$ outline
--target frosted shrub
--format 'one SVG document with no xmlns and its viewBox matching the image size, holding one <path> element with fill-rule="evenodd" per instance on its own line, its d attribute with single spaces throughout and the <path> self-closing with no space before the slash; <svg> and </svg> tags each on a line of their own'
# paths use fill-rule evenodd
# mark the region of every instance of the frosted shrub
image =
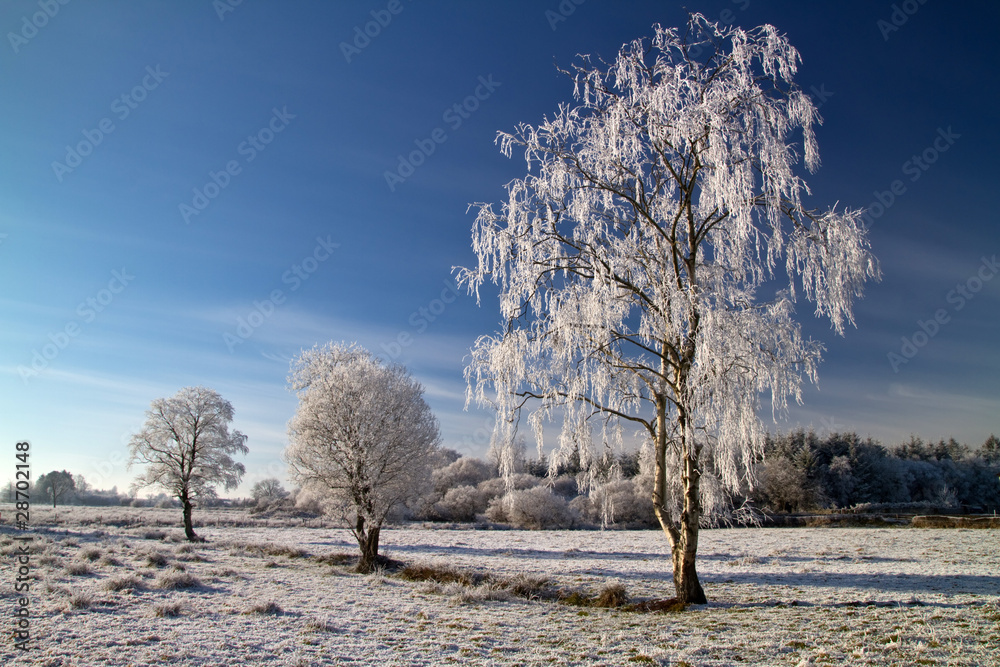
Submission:
<svg viewBox="0 0 1000 667">
<path fill-rule="evenodd" d="M 485 492 L 481 491 L 475 487 L 467 485 L 449 489 L 442 499 L 435 506 L 436 514 L 447 520 L 466 522 L 474 521 L 476 516 L 486 511 L 489 499 Z"/>
<path fill-rule="evenodd" d="M 655 526 L 656 522 L 650 493 L 644 489 L 641 480 L 629 480 L 623 479 L 608 482 L 594 488 L 590 495 L 591 504 L 586 518 L 602 525 L 643 526 Z"/>
<path fill-rule="evenodd" d="M 490 479 L 494 476 L 494 472 L 489 464 L 479 459 L 468 457 L 462 457 L 445 467 L 433 471 L 432 476 L 433 485 L 436 493 L 443 496 L 450 490 L 463 486 L 476 486 L 482 482 Z"/>
<path fill-rule="evenodd" d="M 302 488 L 297 490 L 294 496 L 294 500 L 295 508 L 301 511 L 312 513 L 318 515 L 322 515 L 324 511 L 321 494 L 315 489 L 311 488 Z"/>
<path fill-rule="evenodd" d="M 491 502 L 486 513 L 491 520 L 506 523 L 518 528 L 535 529 L 558 528 L 570 528 L 577 522 L 577 518 L 565 499 L 552 493 L 549 489 L 542 487 L 535 487 L 514 492 L 506 497 L 498 497 Z"/>
<path fill-rule="evenodd" d="M 477 488 L 485 494 L 488 500 L 490 500 L 504 495 L 508 488 L 504 479 L 500 478 L 493 478 L 480 483 Z M 510 480 L 511 488 L 516 491 L 533 488 L 543 483 L 543 480 L 526 473 L 516 473 L 511 476 Z"/>
<path fill-rule="evenodd" d="M 557 477 L 549 482 L 548 485 L 552 492 L 569 500 L 575 499 L 580 492 L 579 485 L 575 476 L 566 474 Z"/>
</svg>

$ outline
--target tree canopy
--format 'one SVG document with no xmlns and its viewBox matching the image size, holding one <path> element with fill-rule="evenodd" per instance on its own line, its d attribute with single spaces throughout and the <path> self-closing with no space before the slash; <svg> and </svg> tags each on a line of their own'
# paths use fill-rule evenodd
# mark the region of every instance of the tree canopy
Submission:
<svg viewBox="0 0 1000 667">
<path fill-rule="evenodd" d="M 528 174 L 509 183 L 501 211 L 480 203 L 472 234 L 477 266 L 459 271 L 460 282 L 477 294 L 487 280 L 499 286 L 503 330 L 477 339 L 467 373 L 469 399 L 498 409 L 497 438 L 512 453 L 520 411 L 527 407 L 540 444 L 545 421 L 561 417 L 560 451 L 564 457 L 579 443 L 591 444 L 594 418 L 599 418 L 602 440 L 621 443 L 623 422 L 636 426 L 655 450 L 654 509 L 673 549 L 675 585 L 683 602 L 705 601 L 693 566 L 700 520 L 722 508 L 727 494 L 752 484 L 753 461 L 761 455 L 766 432 L 757 412 L 766 393 L 775 414 L 785 410 L 789 399 L 800 400 L 803 378 L 814 380 L 823 345 L 805 338 L 793 316 L 799 294 L 840 333 L 853 321 L 852 304 L 868 279 L 879 275 L 858 210 L 807 208 L 808 187 L 795 166 L 801 159 L 810 172 L 820 164 L 813 126 L 821 120 L 810 98 L 793 81 L 800 55 L 772 25 L 747 30 L 718 25 L 695 13 L 682 31 L 654 26 L 654 37 L 625 44 L 612 64 L 585 56 L 571 69 L 576 105 L 565 104 L 538 126 L 523 124 L 497 137 L 504 155 L 523 150 Z"/>
<path fill-rule="evenodd" d="M 424 400 L 422 386 L 400 365 L 386 365 L 361 346 L 332 343 L 304 351 L 292 363 L 289 386 L 298 395 L 299 405 L 289 425 L 289 443 L 285 454 L 291 477 L 303 487 L 304 492 L 315 494 L 330 514 L 344 522 L 357 539 L 361 553 L 358 570 L 366 573 L 377 563 L 380 528 L 391 511 L 407 501 L 418 497 L 430 483 L 432 455 L 436 452 L 440 441 L 438 422 Z"/>
</svg>

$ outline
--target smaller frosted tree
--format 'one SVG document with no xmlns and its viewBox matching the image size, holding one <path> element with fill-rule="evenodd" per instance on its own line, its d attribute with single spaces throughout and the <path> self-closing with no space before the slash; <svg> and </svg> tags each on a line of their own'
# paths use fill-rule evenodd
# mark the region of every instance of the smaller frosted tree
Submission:
<svg viewBox="0 0 1000 667">
<path fill-rule="evenodd" d="M 980 451 L 983 458 L 987 463 L 1000 463 L 1000 440 L 993 434 L 991 434 L 984 443 Z"/>
<path fill-rule="evenodd" d="M 53 471 L 38 478 L 36 482 L 36 487 L 42 494 L 51 498 L 53 508 L 57 507 L 57 500 L 63 498 L 67 492 L 70 492 L 76 489 L 76 485 L 73 475 L 67 471 Z"/>
<path fill-rule="evenodd" d="M 422 495 L 430 485 L 432 463 L 440 441 L 438 422 L 423 399 L 423 387 L 400 365 L 385 365 L 359 345 L 330 344 L 305 351 L 292 362 L 289 384 L 299 397 L 299 406 L 289 425 L 289 444 L 285 453 L 292 479 L 308 493 L 319 498 L 327 513 L 345 523 L 358 542 L 361 556 L 356 570 L 369 573 L 377 562 L 381 526 L 393 509 Z"/>
<path fill-rule="evenodd" d="M 237 488 L 245 471 L 244 465 L 233 460 L 234 455 L 247 453 L 246 436 L 235 430 L 230 432 L 228 427 L 234 416 L 233 406 L 213 390 L 203 387 L 187 387 L 171 398 L 154 400 L 146 414 L 146 421 L 141 430 L 131 437 L 129 469 L 136 463 L 146 464 L 145 471 L 135 480 L 134 487 L 160 486 L 182 503 L 185 534 L 189 542 L 198 540 L 191 521 L 195 499 L 215 497 L 215 485 L 222 484 L 227 490 Z"/>
<path fill-rule="evenodd" d="M 275 501 L 283 499 L 289 495 L 277 478 L 267 478 L 255 483 L 251 490 L 251 494 L 257 506 L 263 506 Z"/>
</svg>

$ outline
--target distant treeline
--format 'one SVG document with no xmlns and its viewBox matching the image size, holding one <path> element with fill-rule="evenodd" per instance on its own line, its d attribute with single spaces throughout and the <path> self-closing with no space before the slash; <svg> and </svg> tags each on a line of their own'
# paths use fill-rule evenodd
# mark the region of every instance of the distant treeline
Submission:
<svg viewBox="0 0 1000 667">
<path fill-rule="evenodd" d="M 774 512 L 799 512 L 820 509 L 840 509 L 856 507 L 889 510 L 905 510 L 907 505 L 944 510 L 992 511 L 1000 508 L 1000 441 L 992 434 L 981 447 L 975 450 L 952 439 L 931 443 L 912 436 L 909 442 L 889 448 L 853 433 L 836 433 L 824 437 L 800 430 L 788 434 L 771 437 L 767 441 L 764 459 L 758 469 L 759 485 L 751 497 L 757 505 Z"/>
<path fill-rule="evenodd" d="M 1000 441 L 993 434 L 976 450 L 955 440 L 927 442 L 913 436 L 909 442 L 889 448 L 854 433 L 817 434 L 801 430 L 767 437 L 764 457 L 756 466 L 758 485 L 744 497 L 732 497 L 733 506 L 749 506 L 765 512 L 792 513 L 832 510 L 899 512 L 988 512 L 1000 510 Z M 547 458 L 518 457 L 511 483 L 499 478 L 497 461 L 460 456 L 456 451 L 444 449 L 423 497 L 398 513 L 397 520 L 500 523 L 525 528 L 569 528 L 593 526 L 656 527 L 651 501 L 652 475 L 648 452 L 623 452 L 581 462 L 579 451 L 552 466 Z M 50 502 L 55 487 L 59 504 L 175 507 L 178 501 L 164 494 L 146 499 L 93 488 L 80 476 L 56 470 L 39 478 L 32 490 L 34 503 Z M 250 508 L 272 512 L 321 512 L 322 500 L 295 489 L 287 493 L 276 478 L 256 483 L 252 498 L 240 500 L 202 498 L 200 504 Z M 11 502 L 14 488 L 10 483 L 4 495 Z"/>
</svg>

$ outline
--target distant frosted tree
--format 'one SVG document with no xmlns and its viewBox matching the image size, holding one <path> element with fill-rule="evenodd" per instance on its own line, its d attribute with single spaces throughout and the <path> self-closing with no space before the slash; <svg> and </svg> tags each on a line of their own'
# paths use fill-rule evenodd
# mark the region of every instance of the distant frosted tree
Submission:
<svg viewBox="0 0 1000 667">
<path fill-rule="evenodd" d="M 79 493 L 86 493 L 92 491 L 91 485 L 86 480 L 82 474 L 73 475 L 75 490 Z"/>
<path fill-rule="evenodd" d="M 987 463 L 1000 463 L 1000 440 L 992 433 L 986 440 L 981 448 L 980 452 L 982 456 Z"/>
<path fill-rule="evenodd" d="M 289 495 L 277 478 L 266 478 L 255 483 L 251 489 L 251 494 L 257 505 L 262 505 L 277 500 L 281 500 Z"/>
<path fill-rule="evenodd" d="M 809 97 L 793 83 L 800 54 L 769 24 L 750 30 L 720 26 L 695 13 L 684 30 L 655 28 L 654 37 L 625 44 L 610 65 L 585 56 L 573 69 L 575 105 L 565 105 L 536 127 L 524 124 L 497 138 L 505 156 L 523 149 L 529 174 L 509 183 L 501 212 L 480 203 L 472 237 L 478 266 L 459 270 L 460 281 L 477 295 L 486 280 L 499 286 L 503 330 L 477 340 L 467 374 L 470 399 L 498 409 L 496 440 L 508 447 L 514 442 L 519 412 L 526 407 L 540 443 L 545 420 L 562 418 L 561 457 L 579 443 L 586 457 L 596 417 L 603 426 L 603 439 L 621 442 L 623 422 L 634 424 L 649 438 L 655 450 L 654 511 L 672 546 L 674 580 L 679 601 L 706 602 L 695 568 L 699 524 L 722 506 L 727 493 L 748 487 L 766 434 L 757 412 L 766 393 L 776 414 L 786 409 L 788 397 L 799 400 L 803 377 L 815 381 L 822 345 L 804 338 L 793 316 L 797 294 L 804 295 L 840 334 L 853 321 L 852 301 L 878 272 L 858 210 L 810 210 L 803 201 L 809 190 L 795 167 L 801 156 L 810 172 L 820 165 L 813 127 L 820 119 Z"/>
<path fill-rule="evenodd" d="M 289 444 L 285 453 L 293 480 L 320 500 L 328 512 L 345 523 L 358 542 L 361 555 L 357 568 L 359 572 L 369 572 L 377 564 L 380 529 L 391 511 L 407 501 L 418 498 L 430 487 L 431 467 L 440 440 L 438 423 L 423 398 L 423 387 L 400 365 L 386 365 L 362 347 L 330 344 L 305 351 L 292 362 L 289 384 L 299 397 L 299 405 L 289 425 Z"/>
<path fill-rule="evenodd" d="M 35 486 L 39 492 L 51 499 L 53 508 L 57 507 L 57 500 L 64 498 L 66 494 L 76 489 L 76 483 L 72 474 L 64 470 L 62 471 L 53 471 L 47 474 L 41 475 L 36 481 Z"/>
<path fill-rule="evenodd" d="M 246 436 L 235 430 L 230 432 L 228 427 L 234 416 L 233 406 L 213 390 L 203 387 L 186 387 L 170 398 L 154 400 L 146 414 L 146 421 L 140 431 L 131 437 L 129 469 L 136 463 L 145 464 L 145 471 L 135 480 L 134 489 L 152 485 L 162 487 L 182 504 L 185 535 L 190 542 L 198 539 L 193 529 L 192 514 L 195 500 L 215 498 L 215 485 L 222 484 L 227 490 L 237 488 L 245 471 L 244 465 L 233 460 L 234 455 L 247 453 Z"/>
</svg>

